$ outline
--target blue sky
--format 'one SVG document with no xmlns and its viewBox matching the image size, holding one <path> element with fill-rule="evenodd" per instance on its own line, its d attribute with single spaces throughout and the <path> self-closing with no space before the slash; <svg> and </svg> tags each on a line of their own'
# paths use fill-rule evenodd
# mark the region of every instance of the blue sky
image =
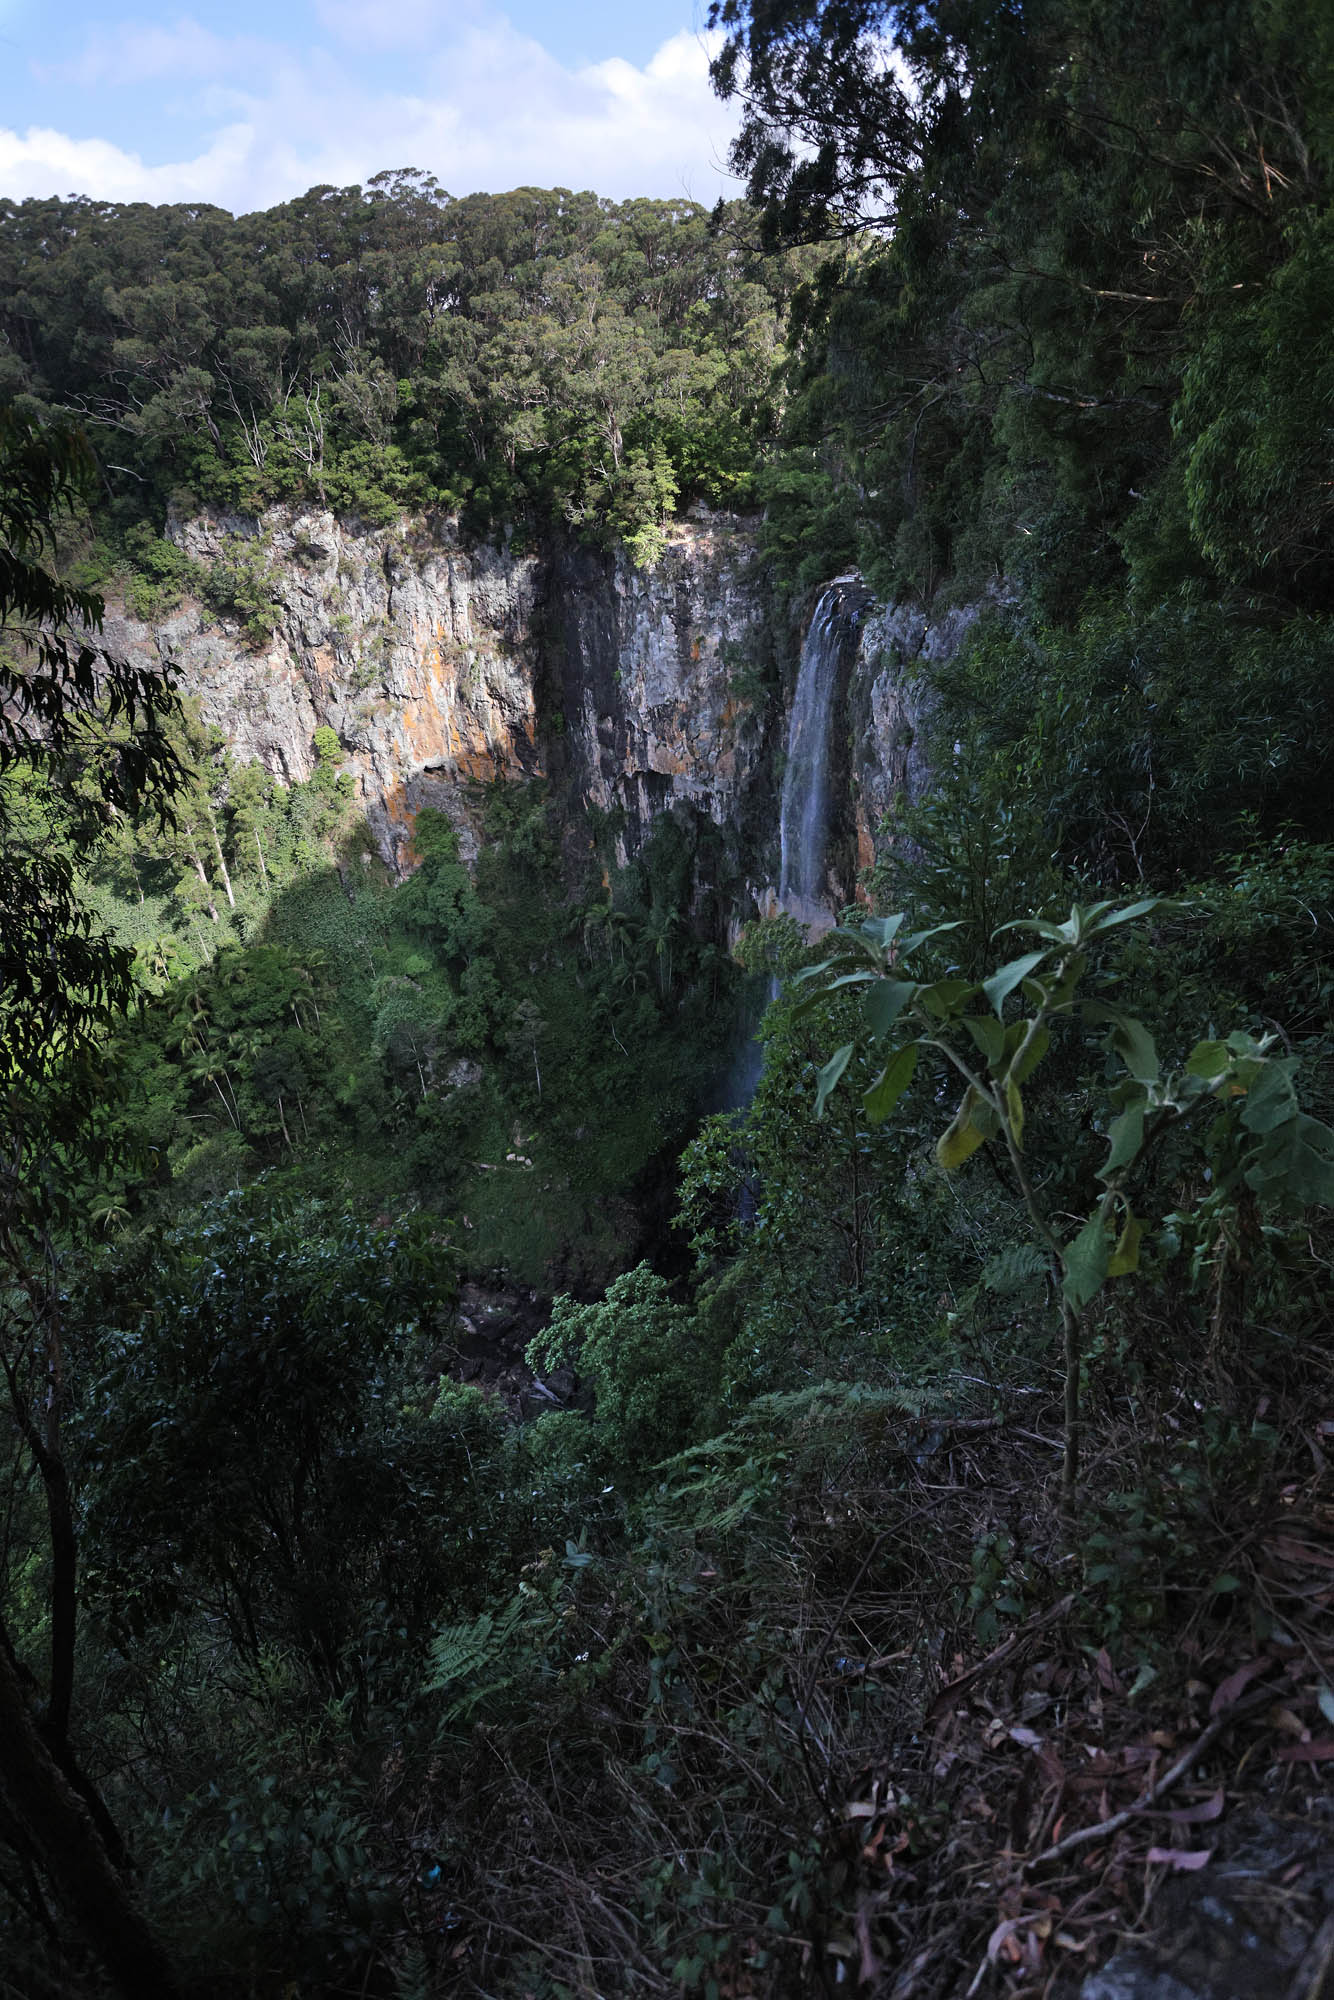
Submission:
<svg viewBox="0 0 1334 2000">
<path fill-rule="evenodd" d="M 0 195 L 88 194 L 116 200 L 211 201 L 239 212 L 283 200 L 316 183 L 362 181 L 383 166 L 430 169 L 453 194 L 532 183 L 590 188 L 612 196 L 689 194 L 707 203 L 736 190 L 724 167 L 736 115 L 708 91 L 703 0 L 580 0 L 576 4 L 481 0 L 268 0 L 0 0 Z"/>
</svg>

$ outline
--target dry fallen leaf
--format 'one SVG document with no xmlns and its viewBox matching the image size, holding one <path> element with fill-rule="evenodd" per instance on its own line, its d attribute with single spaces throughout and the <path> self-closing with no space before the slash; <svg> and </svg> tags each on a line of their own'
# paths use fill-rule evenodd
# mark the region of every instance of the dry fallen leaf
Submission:
<svg viewBox="0 0 1334 2000">
<path fill-rule="evenodd" d="M 1175 1825 L 1203 1824 L 1219 1819 L 1224 1809 L 1225 1797 L 1224 1789 L 1220 1787 L 1212 1796 L 1193 1806 L 1170 1811 L 1167 1815 L 1170 1822 Z"/>
<path fill-rule="evenodd" d="M 1106 1691 L 1118 1695 L 1124 1692 L 1124 1686 L 1114 1669 L 1105 1645 L 1097 1654 L 1096 1667 L 1099 1682 Z"/>
<path fill-rule="evenodd" d="M 1279 1749 L 1276 1753 L 1276 1760 L 1284 1762 L 1308 1762 L 1313 1763 L 1334 1760 L 1334 1738 L 1325 1738 L 1303 1743 L 1295 1743 Z"/>
<path fill-rule="evenodd" d="M 1287 1537 L 1274 1537 L 1267 1541 L 1266 1548 L 1280 1559 L 1297 1564 L 1312 1564 L 1318 1567 L 1334 1568 L 1334 1554 Z"/>
<path fill-rule="evenodd" d="M 1272 1661 L 1266 1658 L 1249 1662 L 1238 1668 L 1222 1682 L 1214 1692 L 1210 1705 L 1210 1715 L 1215 1716 L 1236 1702 L 1249 1684 L 1272 1665 Z"/>
<path fill-rule="evenodd" d="M 1149 1863 L 1163 1865 L 1179 1872 L 1192 1872 L 1203 1868 L 1211 1858 L 1211 1850 L 1182 1850 L 1155 1846 L 1149 1849 L 1146 1859 Z"/>
<path fill-rule="evenodd" d="M 1037 1760 L 1045 1780 L 1050 1784 L 1063 1785 L 1067 1775 L 1060 1758 L 1050 1745 L 1043 1745 L 1037 1751 Z"/>
</svg>

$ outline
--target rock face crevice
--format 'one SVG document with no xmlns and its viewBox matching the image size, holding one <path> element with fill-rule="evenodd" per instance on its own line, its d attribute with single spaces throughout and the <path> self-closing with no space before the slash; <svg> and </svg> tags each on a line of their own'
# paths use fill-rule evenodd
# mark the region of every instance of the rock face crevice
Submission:
<svg viewBox="0 0 1334 2000">
<path fill-rule="evenodd" d="M 542 767 L 530 656 L 542 579 L 539 561 L 500 546 L 464 545 L 451 522 L 416 523 L 412 532 L 358 529 L 326 513 L 274 513 L 257 523 L 209 515 L 174 526 L 174 537 L 202 573 L 223 574 L 241 558 L 263 577 L 272 602 L 270 637 L 255 645 L 238 617 L 220 615 L 193 598 L 155 627 L 119 616 L 108 619 L 106 640 L 113 649 L 174 664 L 183 691 L 198 700 L 204 721 L 222 730 L 238 760 L 260 762 L 284 782 L 301 781 L 314 770 L 316 728 L 333 728 L 386 861 L 405 866 L 415 814 L 425 804 L 440 806 L 468 836 L 467 789 L 478 780 L 534 776 Z"/>
<path fill-rule="evenodd" d="M 654 815 L 672 804 L 685 804 L 738 834 L 746 826 L 763 765 L 771 718 L 739 689 L 739 669 L 754 666 L 769 642 L 770 586 L 756 556 L 755 524 L 727 516 L 674 528 L 662 558 L 651 571 L 637 571 L 622 558 L 570 551 L 553 563 L 549 577 L 548 620 L 569 767 L 579 796 L 623 825 L 622 852 L 636 844 Z"/>
<path fill-rule="evenodd" d="M 862 624 L 858 655 L 848 689 L 849 734 L 852 751 L 845 814 L 845 840 L 854 853 L 856 870 L 868 867 L 892 840 L 895 815 L 903 802 L 916 802 L 924 795 L 931 777 L 925 748 L 932 704 L 930 668 L 955 657 L 981 613 L 981 604 L 955 606 L 934 615 L 917 604 L 901 603 L 873 608 Z"/>
</svg>

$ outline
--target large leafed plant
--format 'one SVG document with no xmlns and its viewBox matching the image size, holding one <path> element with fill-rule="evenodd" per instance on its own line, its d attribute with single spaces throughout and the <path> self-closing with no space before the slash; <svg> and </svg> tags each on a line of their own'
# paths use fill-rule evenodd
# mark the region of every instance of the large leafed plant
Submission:
<svg viewBox="0 0 1334 2000">
<path fill-rule="evenodd" d="M 913 975 L 924 949 L 956 926 L 905 934 L 900 914 L 833 931 L 829 956 L 797 976 L 815 989 L 800 1004 L 813 1007 L 826 995 L 860 989 L 865 1031 L 886 1050 L 883 1065 L 862 1098 L 867 1118 L 877 1126 L 889 1118 L 925 1058 L 953 1073 L 963 1092 L 934 1149 L 939 1166 L 952 1173 L 988 1144 L 1005 1162 L 1051 1272 L 1060 1314 L 1064 1371 L 1063 1510 L 1073 1511 L 1079 1470 L 1079 1409 L 1084 1317 L 1105 1283 L 1137 1271 L 1146 1234 L 1166 1224 L 1166 1214 L 1154 1213 L 1146 1165 L 1168 1130 L 1190 1123 L 1198 1132 L 1212 1204 L 1334 1205 L 1334 1131 L 1302 1111 L 1295 1086 L 1296 1058 L 1276 1053 L 1274 1039 L 1242 1031 L 1198 1041 L 1179 1068 L 1165 1070 L 1148 1027 L 1118 1006 L 1080 994 L 1093 952 L 1118 929 L 1150 918 L 1162 903 L 1152 897 L 1121 906 L 1109 901 L 1074 907 L 1063 924 L 1035 918 L 1001 928 L 1027 930 L 1038 943 L 982 980 Z M 1024 1090 L 1051 1048 L 1053 1026 L 1072 1017 L 1103 1029 L 1120 1073 L 1108 1084 L 1101 1121 L 1109 1148 L 1098 1175 L 1102 1188 L 1082 1225 L 1070 1233 L 1047 1192 L 1050 1164 L 1032 1158 L 1026 1147 Z M 817 1116 L 847 1071 L 858 1044 L 848 1041 L 818 1071 Z"/>
</svg>

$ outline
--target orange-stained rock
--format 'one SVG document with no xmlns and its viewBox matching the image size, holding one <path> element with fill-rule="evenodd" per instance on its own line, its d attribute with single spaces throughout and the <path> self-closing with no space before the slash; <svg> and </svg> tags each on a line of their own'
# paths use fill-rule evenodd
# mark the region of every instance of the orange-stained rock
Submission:
<svg viewBox="0 0 1334 2000">
<path fill-rule="evenodd" d="M 872 866 L 875 860 L 875 848 L 874 841 L 864 805 L 859 801 L 856 811 L 857 865 L 859 872 Z"/>
<path fill-rule="evenodd" d="M 457 826 L 465 857 L 476 851 L 479 785 L 542 775 L 548 746 L 559 735 L 562 770 L 589 802 L 622 808 L 633 827 L 675 799 L 686 799 L 722 823 L 735 819 L 762 742 L 760 720 L 731 694 L 724 652 L 753 638 L 765 615 L 750 525 L 720 516 L 671 528 L 664 557 L 653 571 L 636 571 L 624 557 L 586 562 L 598 602 L 589 610 L 611 649 L 602 704 L 590 681 L 564 697 L 561 713 L 539 713 L 538 689 L 554 686 L 549 637 L 559 620 L 562 583 L 551 563 L 497 544 L 465 542 L 451 519 L 399 523 L 395 529 L 362 530 L 325 512 L 274 509 L 257 522 L 210 514 L 171 525 L 173 537 L 203 566 L 218 562 L 234 537 L 261 538 L 274 576 L 279 619 L 271 641 L 256 652 L 236 626 L 190 603 L 154 628 L 113 617 L 108 635 L 122 652 L 172 659 L 207 721 L 223 729 L 237 757 L 261 761 L 284 782 L 305 779 L 314 768 L 313 732 L 324 724 L 334 729 L 386 860 L 403 871 L 413 866 L 412 824 L 424 805 L 444 810 Z"/>
<path fill-rule="evenodd" d="M 781 745 L 786 718 L 743 690 L 776 684 L 771 583 L 756 558 L 756 522 L 715 513 L 672 524 L 655 567 L 638 571 L 626 556 L 576 549 L 517 554 L 508 544 L 466 541 L 446 516 L 366 530 L 321 511 L 272 510 L 258 522 L 213 514 L 168 524 L 171 535 L 201 566 L 219 562 L 234 537 L 261 538 L 274 581 L 278 620 L 270 641 L 255 649 L 233 621 L 215 619 L 194 601 L 153 627 L 110 612 L 106 643 L 131 659 L 172 661 L 182 684 L 242 760 L 259 760 L 284 783 L 310 777 L 316 728 L 332 727 L 385 860 L 402 872 L 414 866 L 413 829 L 422 808 L 442 809 L 456 826 L 465 859 L 476 855 L 482 785 L 554 774 L 578 798 L 615 816 L 619 860 L 635 852 L 653 816 L 680 802 L 745 835 L 756 907 L 770 899 L 763 871 L 777 872 L 777 801 L 770 787 L 769 749 Z M 921 694 L 912 663 L 946 657 L 966 633 L 977 607 L 954 608 L 933 621 L 912 606 L 888 606 L 865 620 L 840 739 L 851 744 L 856 826 L 845 808 L 834 874 L 851 894 L 855 872 L 873 861 L 882 823 L 900 795 L 922 790 Z"/>
</svg>

